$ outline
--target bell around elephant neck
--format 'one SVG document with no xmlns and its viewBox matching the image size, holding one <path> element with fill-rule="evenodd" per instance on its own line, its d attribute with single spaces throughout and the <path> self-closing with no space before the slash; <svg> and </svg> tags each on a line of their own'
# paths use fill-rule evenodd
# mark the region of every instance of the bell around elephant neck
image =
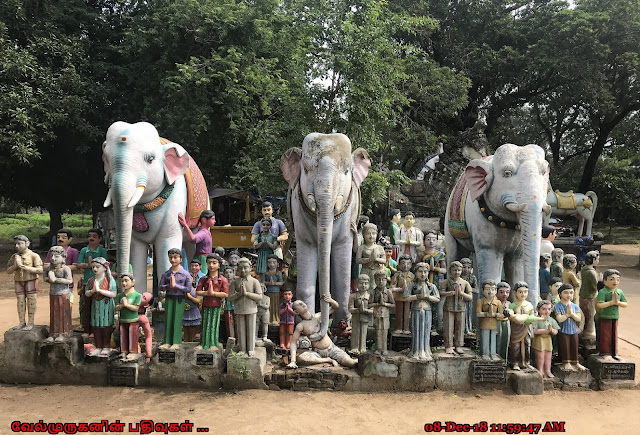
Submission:
<svg viewBox="0 0 640 435">
<path fill-rule="evenodd" d="M 353 196 L 354 190 L 358 192 L 359 198 L 360 200 L 360 190 L 352 179 L 352 183 L 348 198 L 342 208 L 339 212 L 334 214 L 333 219 L 334 221 L 338 219 L 343 216 L 348 209 L 351 203 Z M 301 199 L 300 203 L 304 212 L 308 216 L 314 221 L 316 221 L 317 217 L 316 213 L 311 210 L 303 199 Z M 303 198 L 303 195 L 298 178 L 297 186 L 299 198 Z"/>
<path fill-rule="evenodd" d="M 519 223 L 517 222 L 507 220 L 497 215 L 491 211 L 486 202 L 482 194 L 478 199 L 478 204 L 481 212 L 484 217 L 489 221 L 495 225 L 501 228 L 511 229 L 515 230 L 520 231 L 521 228 Z"/>
</svg>

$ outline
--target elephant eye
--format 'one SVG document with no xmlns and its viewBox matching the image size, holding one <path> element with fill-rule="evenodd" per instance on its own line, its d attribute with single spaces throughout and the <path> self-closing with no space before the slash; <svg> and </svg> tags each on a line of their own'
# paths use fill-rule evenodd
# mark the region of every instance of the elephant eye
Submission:
<svg viewBox="0 0 640 435">
<path fill-rule="evenodd" d="M 507 169 L 503 171 L 503 176 L 506 177 L 511 177 L 513 175 L 513 171 L 508 169 Z"/>
<path fill-rule="evenodd" d="M 151 154 L 146 154 L 144 158 L 145 161 L 150 164 L 155 160 L 155 155 Z"/>
</svg>

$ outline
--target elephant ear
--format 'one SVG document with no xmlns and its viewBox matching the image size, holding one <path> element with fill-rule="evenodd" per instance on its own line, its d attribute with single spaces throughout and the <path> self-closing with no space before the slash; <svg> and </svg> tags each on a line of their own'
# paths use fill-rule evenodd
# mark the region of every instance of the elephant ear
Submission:
<svg viewBox="0 0 640 435">
<path fill-rule="evenodd" d="M 289 148 L 281 157 L 280 162 L 281 170 L 285 179 L 289 184 L 293 188 L 297 181 L 300 175 L 300 163 L 302 156 L 302 149 L 298 147 Z"/>
<path fill-rule="evenodd" d="M 483 159 L 474 159 L 467 164 L 464 174 L 472 200 L 476 200 L 491 186 L 493 179 L 493 173 L 490 161 Z"/>
<path fill-rule="evenodd" d="M 175 143 L 169 143 L 164 146 L 165 152 L 164 167 L 166 179 L 168 184 L 173 185 L 173 184 L 177 178 L 185 174 L 188 168 L 190 157 L 184 148 Z"/>
<path fill-rule="evenodd" d="M 359 187 L 368 174 L 371 164 L 369 155 L 365 149 L 361 148 L 357 148 L 352 154 L 353 166 L 353 178 L 357 186 Z"/>
</svg>

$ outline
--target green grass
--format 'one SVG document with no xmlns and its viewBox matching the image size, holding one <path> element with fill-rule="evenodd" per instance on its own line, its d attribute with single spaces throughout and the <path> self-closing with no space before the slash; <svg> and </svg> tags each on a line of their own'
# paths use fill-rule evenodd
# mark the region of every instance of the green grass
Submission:
<svg viewBox="0 0 640 435">
<path fill-rule="evenodd" d="M 609 240 L 611 238 L 615 244 L 640 244 L 640 228 L 633 226 L 625 226 L 615 225 L 610 228 L 608 224 L 604 223 L 594 223 L 593 228 L 593 232 L 600 232 L 605 236 L 605 240 Z"/>
<path fill-rule="evenodd" d="M 12 241 L 14 236 L 20 234 L 26 235 L 32 240 L 38 240 L 39 236 L 49 231 L 50 218 L 48 213 L 41 214 L 35 213 L 33 214 L 0 214 L 0 242 L 6 243 Z M 92 226 L 92 219 L 90 215 L 63 215 L 62 219 L 64 227 L 69 229 L 73 232 L 75 241 L 84 240 L 87 232 Z"/>
</svg>

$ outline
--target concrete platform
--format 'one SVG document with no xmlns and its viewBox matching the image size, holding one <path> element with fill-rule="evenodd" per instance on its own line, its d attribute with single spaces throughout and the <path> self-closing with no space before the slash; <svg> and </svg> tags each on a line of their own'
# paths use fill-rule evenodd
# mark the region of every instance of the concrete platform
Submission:
<svg viewBox="0 0 640 435">
<path fill-rule="evenodd" d="M 552 373 L 563 383 L 562 390 L 585 390 L 590 389 L 593 379 L 588 369 L 566 370 L 564 369 L 562 364 L 554 364 L 552 367 Z"/>
<path fill-rule="evenodd" d="M 198 388 L 217 388 L 221 387 L 220 376 L 223 372 L 222 346 L 216 351 L 195 350 L 198 343 L 184 343 L 176 350 L 166 350 L 154 349 L 154 355 L 150 364 L 140 365 L 139 385 L 152 386 L 176 386 Z"/>
<path fill-rule="evenodd" d="M 618 357 L 617 361 L 605 361 L 604 357 L 597 355 L 591 355 L 588 360 L 587 364 L 595 381 L 596 388 L 600 390 L 617 389 L 624 389 L 635 388 L 635 363 L 623 357 Z"/>
<path fill-rule="evenodd" d="M 267 350 L 263 347 L 256 347 L 252 357 L 243 353 L 238 353 L 232 352 L 227 355 L 226 362 L 226 371 L 220 378 L 225 389 L 266 389 L 267 387 L 264 378 L 266 371 Z"/>
<path fill-rule="evenodd" d="M 517 370 L 507 369 L 507 382 L 515 393 L 519 395 L 541 395 L 544 391 L 544 387 L 543 378 L 539 371 L 535 369 L 525 369 Z"/>
</svg>

